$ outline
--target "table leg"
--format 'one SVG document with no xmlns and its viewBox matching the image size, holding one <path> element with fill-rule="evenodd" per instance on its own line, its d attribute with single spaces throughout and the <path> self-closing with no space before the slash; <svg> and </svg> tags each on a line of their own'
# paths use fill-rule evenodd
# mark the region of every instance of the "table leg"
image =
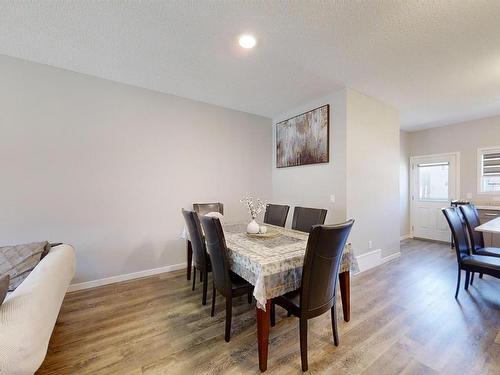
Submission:
<svg viewBox="0 0 500 375">
<path fill-rule="evenodd" d="M 344 318 L 345 322 L 349 322 L 350 318 L 350 270 L 345 272 L 339 273 L 340 290 L 341 294 L 342 306 Z"/>
<path fill-rule="evenodd" d="M 189 280 L 191 279 L 192 261 L 192 248 L 191 243 L 188 239 L 186 243 L 187 257 L 187 280 Z"/>
<path fill-rule="evenodd" d="M 258 349 L 259 359 L 259 367 L 261 372 L 265 372 L 267 370 L 268 348 L 269 337 L 270 317 L 270 300 L 267 300 L 266 305 L 266 311 L 256 307 L 257 323 Z"/>
</svg>

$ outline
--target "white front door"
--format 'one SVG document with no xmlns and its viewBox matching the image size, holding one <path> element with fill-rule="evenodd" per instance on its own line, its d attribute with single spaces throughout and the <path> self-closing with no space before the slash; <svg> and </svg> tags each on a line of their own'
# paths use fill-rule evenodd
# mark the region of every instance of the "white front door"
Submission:
<svg viewBox="0 0 500 375">
<path fill-rule="evenodd" d="M 449 206 L 451 200 L 459 198 L 459 185 L 458 181 L 459 161 L 459 153 L 411 157 L 410 161 L 411 169 L 411 219 L 412 233 L 413 237 L 429 239 L 441 241 L 450 241 L 450 230 L 442 212 L 441 208 Z"/>
</svg>

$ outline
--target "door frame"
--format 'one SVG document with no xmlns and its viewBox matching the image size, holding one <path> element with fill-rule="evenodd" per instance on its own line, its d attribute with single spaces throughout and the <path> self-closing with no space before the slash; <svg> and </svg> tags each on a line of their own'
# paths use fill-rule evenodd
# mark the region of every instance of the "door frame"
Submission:
<svg viewBox="0 0 500 375">
<path fill-rule="evenodd" d="M 460 195 L 460 152 L 447 152 L 449 153 L 428 154 L 411 156 L 410 159 L 409 173 L 410 177 L 409 181 L 410 185 L 409 193 L 410 205 L 410 235 L 412 239 L 414 236 L 414 193 L 415 185 L 414 170 L 414 163 L 415 159 L 426 157 L 447 157 L 451 156 L 455 157 L 455 163 L 456 167 L 455 176 L 455 191 L 456 198 L 453 199 L 459 199 Z"/>
</svg>

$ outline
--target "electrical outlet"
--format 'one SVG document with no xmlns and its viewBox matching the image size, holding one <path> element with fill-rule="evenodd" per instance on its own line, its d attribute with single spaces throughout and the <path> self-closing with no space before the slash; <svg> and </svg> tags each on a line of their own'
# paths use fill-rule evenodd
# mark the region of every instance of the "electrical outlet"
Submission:
<svg viewBox="0 0 500 375">
<path fill-rule="evenodd" d="M 372 241 L 370 241 L 372 240 L 368 241 L 368 248 L 371 249 L 372 249 L 373 245 Z"/>
<path fill-rule="evenodd" d="M 331 203 L 335 203 L 335 196 L 336 195 L 332 194 L 331 193 L 330 198 Z"/>
</svg>

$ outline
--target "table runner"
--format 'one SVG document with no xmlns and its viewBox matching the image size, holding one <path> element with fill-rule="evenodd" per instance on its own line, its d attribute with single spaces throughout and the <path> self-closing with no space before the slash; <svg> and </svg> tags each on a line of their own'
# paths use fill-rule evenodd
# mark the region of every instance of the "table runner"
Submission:
<svg viewBox="0 0 500 375">
<path fill-rule="evenodd" d="M 236 273 L 255 286 L 254 293 L 258 307 L 265 310 L 265 305 L 267 300 L 300 288 L 301 283 L 302 270 L 306 247 L 309 234 L 291 229 L 266 225 L 280 234 L 274 238 L 257 238 L 246 234 L 246 224 L 239 223 L 237 224 L 227 224 L 223 226 L 228 250 L 230 263 L 232 271 Z M 345 247 L 339 272 L 357 271 L 357 263 L 353 256 L 350 242 Z"/>
</svg>

